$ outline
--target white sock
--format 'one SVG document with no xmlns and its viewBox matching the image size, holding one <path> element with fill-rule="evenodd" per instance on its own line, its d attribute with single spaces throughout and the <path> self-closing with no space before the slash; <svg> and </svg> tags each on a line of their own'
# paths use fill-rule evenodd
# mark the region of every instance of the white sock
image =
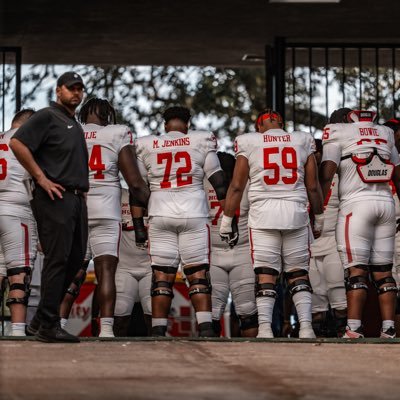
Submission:
<svg viewBox="0 0 400 400">
<path fill-rule="evenodd" d="M 292 298 L 296 308 L 298 318 L 300 325 L 304 327 L 311 323 L 312 319 L 312 296 L 311 292 L 305 291 L 301 291 L 294 294 Z"/>
<path fill-rule="evenodd" d="M 12 323 L 12 329 L 11 336 L 26 336 L 25 329 L 26 324 L 24 323 Z"/>
<path fill-rule="evenodd" d="M 361 322 L 363 321 L 356 319 L 348 319 L 347 322 L 348 327 L 349 325 L 350 330 L 355 331 L 361 326 Z"/>
<path fill-rule="evenodd" d="M 167 326 L 168 322 L 168 319 L 166 318 L 152 318 L 152 327 L 159 326 Z"/>
<path fill-rule="evenodd" d="M 64 318 L 61 318 L 60 321 L 60 325 L 62 329 L 65 329 L 66 325 L 67 325 L 68 319 Z"/>
<path fill-rule="evenodd" d="M 199 324 L 207 322 L 212 322 L 212 313 L 207 311 L 200 311 L 195 313 L 197 322 Z"/>
<path fill-rule="evenodd" d="M 100 332 L 99 337 L 114 337 L 113 328 L 114 318 L 108 318 L 100 318 Z"/>
<path fill-rule="evenodd" d="M 382 323 L 382 331 L 385 331 L 389 329 L 390 328 L 394 328 L 395 324 L 393 320 L 383 320 Z"/>
<path fill-rule="evenodd" d="M 275 298 L 271 297 L 257 297 L 256 300 L 257 307 L 258 313 L 258 318 L 259 326 L 264 325 L 262 324 L 267 324 L 270 326 L 272 322 L 273 311 L 275 302 Z"/>
</svg>

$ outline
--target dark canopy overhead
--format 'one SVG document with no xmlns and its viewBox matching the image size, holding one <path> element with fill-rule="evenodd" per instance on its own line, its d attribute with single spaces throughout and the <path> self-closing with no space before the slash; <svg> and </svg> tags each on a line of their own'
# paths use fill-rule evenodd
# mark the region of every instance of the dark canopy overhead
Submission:
<svg viewBox="0 0 400 400">
<path fill-rule="evenodd" d="M 268 0 L 82 0 L 63 1 L 36 0 L 1 0 L 3 10 L 0 19 L 0 46 L 22 46 L 23 63 L 49 64 L 138 65 L 215 65 L 236 66 L 250 64 L 241 60 L 244 54 L 264 55 L 264 45 L 273 43 L 275 36 L 287 37 L 291 40 L 310 41 L 336 41 L 355 42 L 360 41 L 399 42 L 398 20 L 400 13 L 400 2 L 396 0 L 343 0 L 337 4 L 270 4 Z"/>
</svg>

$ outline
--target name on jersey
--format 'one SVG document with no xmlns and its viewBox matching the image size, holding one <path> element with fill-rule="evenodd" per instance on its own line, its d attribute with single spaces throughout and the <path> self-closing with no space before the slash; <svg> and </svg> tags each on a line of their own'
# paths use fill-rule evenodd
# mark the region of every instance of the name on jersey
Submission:
<svg viewBox="0 0 400 400">
<path fill-rule="evenodd" d="M 368 171 L 368 175 L 369 177 L 378 176 L 387 176 L 388 170 L 384 169 L 379 169 L 381 170 L 370 170 Z"/>
<path fill-rule="evenodd" d="M 170 140 L 165 139 L 162 143 L 161 147 L 159 144 L 159 140 L 153 140 L 153 149 L 156 148 L 162 148 L 180 146 L 185 146 L 190 145 L 190 138 L 188 137 L 183 137 L 185 138 L 181 138 Z"/>
<path fill-rule="evenodd" d="M 85 131 L 85 139 L 94 139 L 98 138 L 96 136 L 97 132 L 96 131 L 88 132 Z"/>
<path fill-rule="evenodd" d="M 291 140 L 291 139 L 290 135 L 278 136 L 276 136 L 264 135 L 263 141 L 266 142 L 290 142 Z"/>
<path fill-rule="evenodd" d="M 363 136 L 379 136 L 378 131 L 377 129 L 373 128 L 359 128 L 360 135 Z"/>
</svg>

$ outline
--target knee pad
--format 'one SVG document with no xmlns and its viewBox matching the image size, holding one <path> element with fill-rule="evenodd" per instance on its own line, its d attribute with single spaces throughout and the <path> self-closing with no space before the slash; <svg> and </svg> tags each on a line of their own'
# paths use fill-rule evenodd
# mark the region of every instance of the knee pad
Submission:
<svg viewBox="0 0 400 400">
<path fill-rule="evenodd" d="M 29 298 L 30 292 L 30 285 L 31 267 L 18 267 L 7 270 L 7 276 L 13 276 L 21 274 L 25 274 L 23 278 L 24 283 L 16 283 L 10 284 L 9 292 L 16 290 L 20 290 L 24 292 L 24 297 L 8 297 L 6 304 L 9 307 L 14 304 L 21 304 L 27 306 Z"/>
<path fill-rule="evenodd" d="M 383 278 L 379 280 L 374 280 L 373 282 L 379 296 L 380 295 L 389 292 L 393 292 L 397 294 L 398 290 L 397 285 L 395 279 L 391 276 L 389 277 Z M 382 286 L 386 284 L 390 284 L 390 286 Z"/>
<path fill-rule="evenodd" d="M 276 276 L 280 275 L 278 271 L 272 268 L 264 267 L 258 267 L 254 269 L 255 275 L 255 297 L 268 297 L 277 298 L 277 290 L 276 292 L 277 285 L 272 283 L 259 283 L 259 275 L 262 274 Z"/>
<path fill-rule="evenodd" d="M 173 288 L 174 282 L 163 281 L 156 278 L 155 271 L 159 271 L 168 274 L 176 274 L 176 268 L 165 266 L 152 265 L 152 276 L 151 295 L 152 297 L 161 296 L 166 296 L 172 298 L 174 297 Z"/>
<path fill-rule="evenodd" d="M 240 322 L 240 328 L 241 330 L 245 330 L 254 328 L 258 328 L 258 314 L 257 313 L 247 316 L 239 316 Z"/>
<path fill-rule="evenodd" d="M 372 272 L 388 272 L 392 271 L 393 265 L 391 262 L 390 264 L 380 265 L 370 265 L 369 267 L 369 271 Z"/>
<path fill-rule="evenodd" d="M 345 271 L 345 286 L 346 292 L 354 290 L 367 290 L 368 292 L 368 276 L 366 275 L 358 275 L 350 277 L 348 268 Z M 369 268 L 367 265 L 359 265 L 352 267 L 362 270 L 366 272 L 368 272 Z"/>
<path fill-rule="evenodd" d="M 359 275 L 356 276 L 350 277 L 346 277 L 345 280 L 345 286 L 347 293 L 348 291 L 357 290 L 367 290 L 368 292 L 367 277 Z"/>
<path fill-rule="evenodd" d="M 302 278 L 304 279 L 297 279 L 290 284 L 288 286 L 289 293 L 293 296 L 295 294 L 302 291 L 306 291 L 311 293 L 313 292 L 310 281 L 309 282 L 308 275 L 308 271 L 304 270 L 296 270 L 298 271 L 287 272 L 285 273 L 285 277 L 288 282 L 289 279 Z"/>
<path fill-rule="evenodd" d="M 191 266 L 193 267 L 184 268 L 184 272 L 188 280 L 189 284 L 189 296 L 191 297 L 197 294 L 211 294 L 212 288 L 210 276 L 209 271 L 209 264 L 200 264 L 202 265 Z M 204 271 L 205 278 L 195 279 L 191 279 L 190 276 L 199 271 Z M 196 285 L 201 285 L 206 287 L 203 288 L 192 288 Z"/>
<path fill-rule="evenodd" d="M 67 293 L 71 295 L 76 299 L 80 293 L 80 289 L 86 278 L 87 266 L 88 265 L 84 266 L 80 269 L 74 278 L 71 285 L 68 288 L 66 292 Z M 76 288 L 72 287 L 72 284 L 76 285 Z"/>
</svg>

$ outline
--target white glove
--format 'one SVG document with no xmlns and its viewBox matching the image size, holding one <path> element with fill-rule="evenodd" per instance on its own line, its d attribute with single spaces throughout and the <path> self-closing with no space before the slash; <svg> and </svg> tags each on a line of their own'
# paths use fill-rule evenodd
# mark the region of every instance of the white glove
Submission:
<svg viewBox="0 0 400 400">
<path fill-rule="evenodd" d="M 223 215 L 221 222 L 220 231 L 220 235 L 221 239 L 227 243 L 231 248 L 235 246 L 237 244 L 239 236 L 238 235 L 237 222 L 236 218 Z"/>
</svg>

